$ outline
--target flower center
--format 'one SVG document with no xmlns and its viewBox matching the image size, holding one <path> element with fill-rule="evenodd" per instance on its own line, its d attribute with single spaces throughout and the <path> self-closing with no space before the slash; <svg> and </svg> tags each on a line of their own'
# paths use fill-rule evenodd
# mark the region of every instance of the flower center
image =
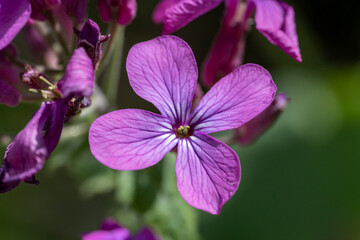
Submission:
<svg viewBox="0 0 360 240">
<path fill-rule="evenodd" d="M 184 126 L 180 126 L 180 127 L 174 129 L 174 131 L 177 137 L 182 139 L 190 136 L 190 126 L 186 125 L 184 128 Z"/>
</svg>

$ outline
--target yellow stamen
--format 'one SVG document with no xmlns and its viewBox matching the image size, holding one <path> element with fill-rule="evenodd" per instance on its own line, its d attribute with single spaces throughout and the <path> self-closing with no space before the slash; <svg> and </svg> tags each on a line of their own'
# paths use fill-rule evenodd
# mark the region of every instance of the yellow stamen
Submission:
<svg viewBox="0 0 360 240">
<path fill-rule="evenodd" d="M 188 133 L 189 135 L 190 126 L 186 125 L 188 126 L 182 127 L 184 126 L 180 126 L 176 131 L 177 136 L 181 138 L 187 137 Z"/>
</svg>

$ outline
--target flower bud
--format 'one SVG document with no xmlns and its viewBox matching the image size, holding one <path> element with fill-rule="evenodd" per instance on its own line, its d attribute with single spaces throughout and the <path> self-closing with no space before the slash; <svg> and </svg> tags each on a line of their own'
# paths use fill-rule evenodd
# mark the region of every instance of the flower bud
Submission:
<svg viewBox="0 0 360 240">
<path fill-rule="evenodd" d="M 47 101 L 52 100 L 58 98 L 60 98 L 62 94 L 61 93 L 57 86 L 52 83 L 47 77 L 40 72 L 32 68 L 28 65 L 25 66 L 26 72 L 21 74 L 21 77 L 22 81 L 28 85 L 31 92 L 40 93 L 42 94 L 43 98 Z"/>
<path fill-rule="evenodd" d="M 78 36 L 77 47 L 83 47 L 92 61 L 95 67 L 96 67 L 100 60 L 101 56 L 101 44 L 108 40 L 109 36 L 111 35 L 102 35 L 100 34 L 100 30 L 97 24 L 93 21 L 89 19 L 88 19 L 84 25 L 81 31 L 74 29 L 75 34 Z"/>
<path fill-rule="evenodd" d="M 245 124 L 239 128 L 235 130 L 235 136 L 237 141 L 242 145 L 248 145 L 252 143 L 257 139 L 267 130 L 272 126 L 279 116 L 285 109 L 289 102 L 289 98 L 283 93 L 281 93 L 276 95 L 272 103 L 261 113 L 250 121 Z"/>
</svg>

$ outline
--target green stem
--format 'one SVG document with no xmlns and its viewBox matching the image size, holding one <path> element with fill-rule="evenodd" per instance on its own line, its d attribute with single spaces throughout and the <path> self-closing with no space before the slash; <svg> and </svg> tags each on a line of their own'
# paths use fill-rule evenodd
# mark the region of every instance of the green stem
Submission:
<svg viewBox="0 0 360 240">
<path fill-rule="evenodd" d="M 68 48 L 67 44 L 63 36 L 58 30 L 56 26 L 56 22 L 54 18 L 51 13 L 47 13 L 46 16 L 49 22 L 50 26 L 52 30 L 55 35 L 55 36 L 62 48 L 67 58 L 68 57 L 70 56 L 70 52 Z"/>
<path fill-rule="evenodd" d="M 113 37 L 114 41 L 112 54 L 109 65 L 107 66 L 107 70 L 104 74 L 103 78 L 103 89 L 110 102 L 110 107 L 117 107 L 118 88 L 119 88 L 121 68 L 123 49 L 124 43 L 125 27 L 119 26 L 116 32 Z"/>
<path fill-rule="evenodd" d="M 104 52 L 101 58 L 97 72 L 98 76 L 100 76 L 103 72 L 107 65 L 109 61 L 110 56 L 109 55 L 112 51 L 114 47 L 113 44 L 113 42 L 116 37 L 117 29 L 119 28 L 119 24 L 118 24 L 116 19 L 112 19 L 114 20 L 110 23 L 110 31 L 107 32 L 110 34 L 110 37 L 106 44 L 106 47 Z"/>
<path fill-rule="evenodd" d="M 25 67 L 26 64 L 20 60 L 16 58 L 13 58 L 9 57 L 8 60 L 17 67 L 21 69 L 22 71 L 26 68 Z"/>
</svg>

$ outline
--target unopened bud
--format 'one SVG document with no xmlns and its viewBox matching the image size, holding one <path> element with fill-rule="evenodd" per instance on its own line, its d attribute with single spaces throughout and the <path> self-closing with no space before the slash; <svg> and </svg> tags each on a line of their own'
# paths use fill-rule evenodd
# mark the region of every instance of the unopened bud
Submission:
<svg viewBox="0 0 360 240">
<path fill-rule="evenodd" d="M 89 19 L 88 19 L 84 25 L 81 31 L 74 29 L 75 34 L 78 36 L 77 47 L 83 47 L 92 61 L 95 67 L 96 67 L 100 60 L 101 56 L 101 44 L 108 40 L 109 36 L 110 35 L 102 35 L 100 34 L 100 30 L 97 24 L 93 21 Z"/>
<path fill-rule="evenodd" d="M 49 101 L 57 98 L 61 98 L 62 95 L 57 86 L 52 83 L 47 77 L 37 70 L 28 65 L 25 65 L 26 72 L 22 73 L 21 76 L 22 81 L 28 85 L 29 87 L 29 91 L 36 93 L 40 93 L 45 100 Z"/>
<path fill-rule="evenodd" d="M 237 141 L 242 145 L 247 145 L 253 143 L 257 139 L 267 130 L 272 126 L 279 116 L 285 109 L 289 102 L 289 98 L 283 93 L 281 93 L 276 95 L 272 103 L 262 112 L 257 116 L 239 128 L 235 130 L 235 136 Z"/>
</svg>

